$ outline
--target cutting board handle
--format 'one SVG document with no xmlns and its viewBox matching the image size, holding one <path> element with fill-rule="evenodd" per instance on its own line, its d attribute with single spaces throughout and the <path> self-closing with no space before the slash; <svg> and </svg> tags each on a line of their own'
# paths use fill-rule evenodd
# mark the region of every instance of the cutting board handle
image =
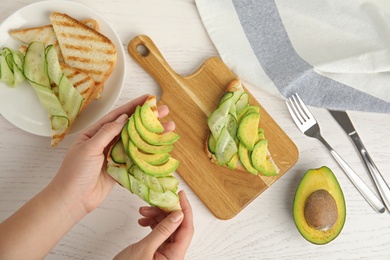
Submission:
<svg viewBox="0 0 390 260">
<path fill-rule="evenodd" d="M 180 77 L 169 65 L 166 61 L 163 56 L 154 43 L 148 36 L 144 35 L 138 35 L 131 40 L 128 44 L 128 51 L 132 58 L 142 67 L 160 84 L 161 88 L 164 88 L 164 86 L 171 86 L 175 84 L 173 84 L 181 81 Z"/>
</svg>

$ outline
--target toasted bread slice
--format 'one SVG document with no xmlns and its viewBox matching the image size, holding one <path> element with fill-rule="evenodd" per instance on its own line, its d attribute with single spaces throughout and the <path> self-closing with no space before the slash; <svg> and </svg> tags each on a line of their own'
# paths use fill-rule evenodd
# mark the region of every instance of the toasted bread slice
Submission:
<svg viewBox="0 0 390 260">
<path fill-rule="evenodd" d="M 81 70 L 87 73 L 93 77 L 95 81 L 95 89 L 89 98 L 91 100 L 99 96 L 103 89 L 103 85 L 113 71 L 117 58 L 116 48 L 112 41 L 105 36 L 75 19 L 63 13 L 54 12 L 50 15 L 50 19 L 57 37 L 59 44 L 65 63 L 73 67 Z"/>
<path fill-rule="evenodd" d="M 243 86 L 240 80 L 239 79 L 235 79 L 229 83 L 225 91 L 228 92 L 238 92 L 243 91 Z M 209 136 L 207 136 L 204 148 L 207 155 L 212 163 L 217 164 L 217 159 L 215 155 L 210 151 L 209 146 L 208 139 L 209 141 Z M 278 167 L 273 160 L 269 150 L 267 150 L 267 160 L 270 161 L 274 168 L 277 173 L 279 172 L 279 168 Z M 244 166 L 238 158 L 238 160 L 234 170 L 244 171 L 245 172 L 249 172 Z M 226 165 L 222 166 L 225 167 L 229 167 Z M 209 132 L 210 136 L 211 132 Z"/>
<path fill-rule="evenodd" d="M 34 41 L 43 42 L 45 46 L 52 45 L 54 46 L 58 55 L 60 61 L 63 61 L 62 53 L 59 46 L 58 41 L 53 28 L 51 24 L 46 26 L 28 28 L 11 30 L 10 34 L 13 38 L 18 40 L 27 45 Z M 97 21 L 93 19 L 87 19 L 85 20 L 81 20 L 80 22 L 91 28 L 95 30 L 99 30 L 99 26 Z M 21 50 L 25 50 L 28 46 L 22 45 Z"/>
</svg>

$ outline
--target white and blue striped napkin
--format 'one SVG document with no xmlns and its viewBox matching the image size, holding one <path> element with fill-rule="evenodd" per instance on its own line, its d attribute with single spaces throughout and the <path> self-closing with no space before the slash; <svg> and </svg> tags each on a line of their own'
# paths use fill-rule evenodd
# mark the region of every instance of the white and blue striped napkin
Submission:
<svg viewBox="0 0 390 260">
<path fill-rule="evenodd" d="M 216 47 L 222 59 L 233 72 L 245 82 L 278 96 L 288 97 L 297 92 L 308 105 L 340 110 L 351 110 L 390 113 L 390 2 L 369 0 L 327 0 L 319 1 L 303 0 L 297 1 L 279 0 L 195 0 L 200 16 L 209 35 Z"/>
</svg>

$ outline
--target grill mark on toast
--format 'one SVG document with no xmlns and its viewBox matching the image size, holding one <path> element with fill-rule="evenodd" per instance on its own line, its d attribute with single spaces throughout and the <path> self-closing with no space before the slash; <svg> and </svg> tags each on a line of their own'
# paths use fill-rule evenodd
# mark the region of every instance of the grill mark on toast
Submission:
<svg viewBox="0 0 390 260">
<path fill-rule="evenodd" d="M 100 64 L 106 65 L 105 67 L 111 66 L 114 62 L 107 61 L 106 59 L 101 60 L 97 60 L 96 58 L 91 59 L 91 58 L 76 56 L 68 56 L 67 59 L 68 62 L 72 61 L 79 62 L 95 64 L 95 65 Z M 79 69 L 81 69 L 80 67 Z"/>
<path fill-rule="evenodd" d="M 91 36 L 78 34 L 72 33 L 60 33 L 61 36 L 66 37 L 70 39 L 70 38 L 83 41 L 95 41 L 99 39 L 95 36 Z"/>
<path fill-rule="evenodd" d="M 95 49 L 84 45 L 84 46 L 68 44 L 64 44 L 65 47 L 69 49 L 80 51 L 91 52 L 96 52 L 109 55 L 114 55 L 116 54 L 116 50 L 108 49 Z"/>
</svg>

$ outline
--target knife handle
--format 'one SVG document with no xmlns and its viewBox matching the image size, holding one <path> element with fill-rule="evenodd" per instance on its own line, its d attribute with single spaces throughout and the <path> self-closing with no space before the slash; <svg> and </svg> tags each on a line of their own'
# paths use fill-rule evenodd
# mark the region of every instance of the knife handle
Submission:
<svg viewBox="0 0 390 260">
<path fill-rule="evenodd" d="M 390 189 L 385 180 L 377 168 L 375 164 L 371 158 L 367 150 L 361 140 L 359 136 L 356 132 L 350 134 L 350 136 L 356 147 L 362 159 L 376 186 L 387 209 L 390 211 Z"/>
<path fill-rule="evenodd" d="M 381 213 L 385 213 L 385 208 L 382 202 L 375 194 L 366 184 L 354 171 L 339 155 L 326 141 L 321 135 L 315 137 L 322 142 L 327 148 L 336 161 L 337 162 L 360 193 L 376 212 Z"/>
</svg>

